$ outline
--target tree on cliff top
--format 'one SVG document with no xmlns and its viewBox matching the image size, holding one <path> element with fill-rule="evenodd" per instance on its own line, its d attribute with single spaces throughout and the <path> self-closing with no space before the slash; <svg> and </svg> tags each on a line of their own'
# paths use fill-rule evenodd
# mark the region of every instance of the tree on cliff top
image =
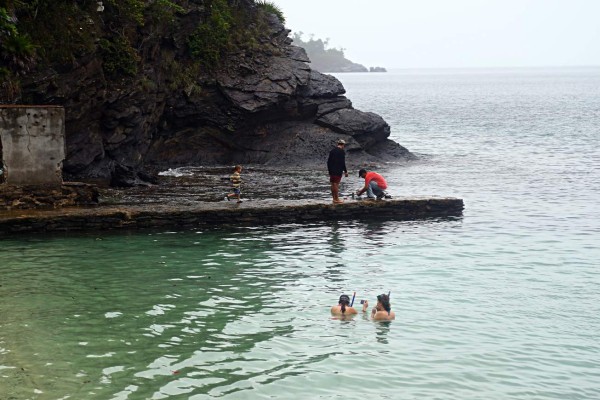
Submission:
<svg viewBox="0 0 600 400">
<path fill-rule="evenodd" d="M 294 44 L 305 49 L 311 62 L 311 67 L 316 70 L 322 72 L 368 72 L 367 68 L 361 65 L 346 59 L 343 48 L 328 48 L 329 43 L 329 39 L 322 40 L 320 39 L 314 39 L 314 35 L 310 35 L 309 41 L 302 40 L 303 32 L 295 32 L 292 37 Z"/>
</svg>

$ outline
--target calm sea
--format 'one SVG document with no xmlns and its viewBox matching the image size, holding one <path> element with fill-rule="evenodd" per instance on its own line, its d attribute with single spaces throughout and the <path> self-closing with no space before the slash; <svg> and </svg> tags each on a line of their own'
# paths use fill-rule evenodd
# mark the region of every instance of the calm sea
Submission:
<svg viewBox="0 0 600 400">
<path fill-rule="evenodd" d="M 392 137 L 420 156 L 417 162 L 381 166 L 395 195 L 449 195 L 465 199 L 464 218 L 408 222 L 350 221 L 305 225 L 149 233 L 30 236 L 0 240 L 0 399 L 314 399 L 600 399 L 600 68 L 557 69 L 407 70 L 382 74 L 338 74 L 356 108 L 381 114 L 392 127 Z M 343 321 L 330 318 L 329 309 L 343 292 L 373 302 L 377 294 L 389 292 L 398 319 L 390 323 L 375 323 L 361 316 Z M 357 180 L 346 183 L 349 191 Z"/>
</svg>

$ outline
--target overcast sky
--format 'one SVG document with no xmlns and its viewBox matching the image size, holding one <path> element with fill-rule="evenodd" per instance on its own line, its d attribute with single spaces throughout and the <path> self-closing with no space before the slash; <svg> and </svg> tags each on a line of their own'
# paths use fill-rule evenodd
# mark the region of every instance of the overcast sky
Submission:
<svg viewBox="0 0 600 400">
<path fill-rule="evenodd" d="M 305 0 L 271 0 L 284 11 L 287 27 L 294 32 L 303 31 L 307 40 L 309 33 L 320 39 L 330 38 L 330 47 L 345 48 L 346 58 L 366 66 L 381 66 L 389 68 L 498 67 L 559 66 L 600 66 L 600 0 Z"/>
</svg>

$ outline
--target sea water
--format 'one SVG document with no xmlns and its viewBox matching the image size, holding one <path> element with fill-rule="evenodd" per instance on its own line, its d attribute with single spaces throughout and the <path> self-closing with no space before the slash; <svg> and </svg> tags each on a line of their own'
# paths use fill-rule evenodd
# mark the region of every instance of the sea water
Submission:
<svg viewBox="0 0 600 400">
<path fill-rule="evenodd" d="M 465 210 L 462 218 L 418 221 L 352 221 L 264 227 L 205 228 L 189 231 L 17 236 L 0 240 L 0 399 L 308 399 L 312 398 L 465 399 L 600 399 L 600 205 L 600 68 L 555 69 L 407 70 L 376 74 L 338 74 L 356 108 L 381 114 L 392 127 L 392 138 L 419 155 L 418 161 L 378 166 L 390 184 L 390 193 L 397 196 L 438 195 L 464 198 Z M 362 298 L 373 304 L 378 294 L 390 292 L 396 321 L 377 324 L 361 314 L 349 320 L 333 319 L 328 311 L 342 293 L 356 294 L 355 307 Z M 343 183 L 348 191 L 361 184 L 353 175 Z"/>
</svg>

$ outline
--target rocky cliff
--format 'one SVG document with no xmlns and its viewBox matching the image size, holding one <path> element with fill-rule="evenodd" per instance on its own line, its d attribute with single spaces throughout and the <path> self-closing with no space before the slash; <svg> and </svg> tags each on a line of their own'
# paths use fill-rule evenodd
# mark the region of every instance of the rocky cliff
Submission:
<svg viewBox="0 0 600 400">
<path fill-rule="evenodd" d="M 341 83 L 334 77 L 311 70 L 305 50 L 290 44 L 289 32 L 274 14 L 261 14 L 253 0 L 229 1 L 226 5 L 242 16 L 254 34 L 250 46 L 225 46 L 220 49 L 218 62 L 211 66 L 190 60 L 191 37 L 198 34 L 198 27 L 211 22 L 211 1 L 181 1 L 167 34 L 149 23 L 124 33 L 134 52 L 135 67 L 126 74 L 111 67 L 114 58 L 105 43 L 97 39 L 91 50 L 84 51 L 68 63 L 40 65 L 22 79 L 21 95 L 14 102 L 63 105 L 66 110 L 67 157 L 63 166 L 67 179 L 110 178 L 119 171 L 154 169 L 185 165 L 252 163 L 287 166 L 323 166 L 328 152 L 338 138 L 344 138 L 353 164 L 390 160 L 412 156 L 406 149 L 389 139 L 390 127 L 379 115 L 354 109 Z M 90 20 L 99 34 L 120 29 L 116 24 L 94 15 Z"/>
</svg>

